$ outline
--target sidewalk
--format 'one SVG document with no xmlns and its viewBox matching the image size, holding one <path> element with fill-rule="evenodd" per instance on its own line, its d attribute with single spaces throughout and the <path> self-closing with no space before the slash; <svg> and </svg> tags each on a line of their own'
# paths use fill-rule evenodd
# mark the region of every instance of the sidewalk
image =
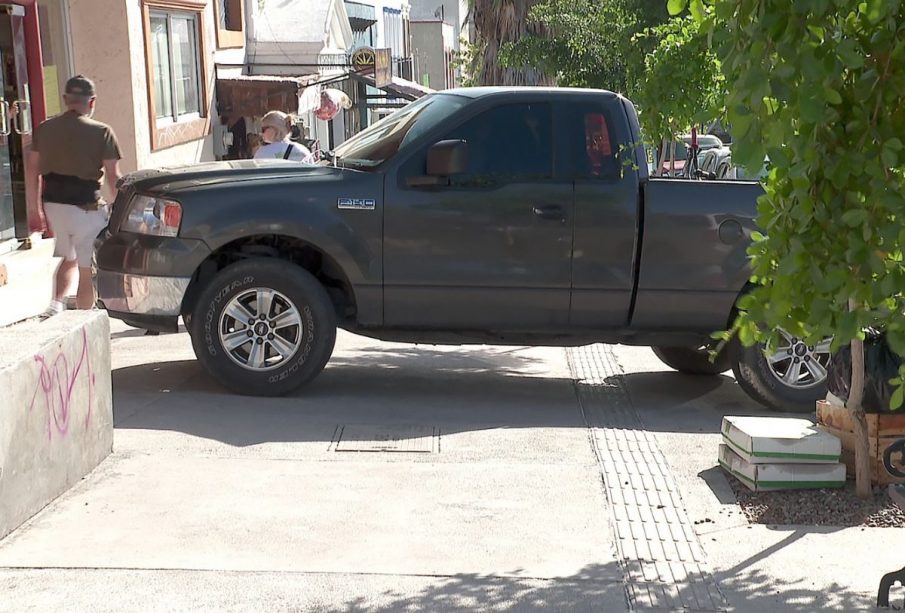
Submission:
<svg viewBox="0 0 905 613">
<path fill-rule="evenodd" d="M 265 399 L 227 395 L 200 371 L 185 334 L 149 337 L 118 324 L 114 330 L 115 452 L 97 471 L 0 544 L 0 611 L 309 610 L 336 611 L 395 610 L 764 611 L 871 610 L 880 576 L 903 565 L 902 529 L 837 529 L 749 525 L 738 509 L 725 475 L 715 466 L 721 415 L 760 412 L 729 378 L 684 377 L 659 364 L 648 349 L 598 346 L 584 348 L 440 347 L 385 343 L 341 333 L 333 359 L 321 377 L 297 397 Z"/>
<path fill-rule="evenodd" d="M 810 612 L 823 610 L 860 611 L 874 610 L 881 575 L 905 567 L 905 528 L 845 528 L 749 524 L 739 509 L 725 475 L 717 466 L 716 456 L 721 418 L 724 414 L 775 415 L 750 402 L 728 376 L 719 380 L 678 375 L 650 361 L 648 348 L 619 347 L 616 351 L 628 392 L 645 427 L 652 433 L 672 469 L 688 511 L 703 546 L 720 589 L 735 611 L 793 611 Z M 901 593 L 891 604 L 902 606 Z"/>
<path fill-rule="evenodd" d="M 608 528 L 609 510 L 562 349 L 411 347 L 341 334 L 333 360 L 320 378 L 298 397 L 267 399 L 227 395 L 200 371 L 185 334 L 148 337 L 121 326 L 114 328 L 115 453 L 97 471 L 0 544 L 0 610 L 141 611 L 193 609 L 244 611 L 329 610 L 626 610 L 622 576 Z M 389 444 L 404 431 L 422 433 L 421 440 L 397 451 L 354 451 Z"/>
</svg>

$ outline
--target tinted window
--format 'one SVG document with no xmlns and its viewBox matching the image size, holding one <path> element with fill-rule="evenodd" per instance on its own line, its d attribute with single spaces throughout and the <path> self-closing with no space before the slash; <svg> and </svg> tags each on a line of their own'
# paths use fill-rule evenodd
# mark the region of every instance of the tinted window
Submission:
<svg viewBox="0 0 905 613">
<path fill-rule="evenodd" d="M 376 123 L 341 145 L 336 150 L 337 162 L 341 165 L 366 169 L 374 167 L 393 156 L 404 145 L 431 128 L 466 104 L 468 99 L 459 96 L 442 94 L 425 97 L 399 110 Z"/>
<path fill-rule="evenodd" d="M 468 165 L 465 174 L 451 178 L 454 185 L 480 185 L 541 180 L 551 178 L 553 162 L 552 149 L 552 113 L 550 104 L 546 103 L 505 105 L 488 110 L 467 121 L 439 139 L 461 139 L 468 143 Z"/>
<path fill-rule="evenodd" d="M 576 178 L 617 180 L 620 176 L 618 143 L 613 134 L 608 114 L 601 104 L 576 104 L 570 108 L 569 118 L 572 132 L 569 140 L 574 174 Z M 571 112 L 573 108 L 576 112 Z"/>
</svg>

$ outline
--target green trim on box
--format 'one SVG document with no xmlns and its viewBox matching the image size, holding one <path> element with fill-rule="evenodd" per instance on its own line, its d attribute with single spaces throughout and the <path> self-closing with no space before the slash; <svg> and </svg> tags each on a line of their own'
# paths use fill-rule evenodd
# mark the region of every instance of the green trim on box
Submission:
<svg viewBox="0 0 905 613">
<path fill-rule="evenodd" d="M 744 453 L 753 457 L 799 459 L 822 460 L 830 462 L 838 462 L 840 456 L 831 454 L 794 453 L 784 452 L 773 452 L 749 451 L 734 441 L 725 433 L 723 433 L 724 440 L 732 447 Z"/>
<path fill-rule="evenodd" d="M 719 464 L 729 473 L 740 480 L 751 484 L 757 487 L 762 487 L 774 489 L 809 489 L 840 488 L 845 486 L 845 480 L 839 481 L 756 481 L 745 475 L 735 471 L 720 459 Z"/>
</svg>

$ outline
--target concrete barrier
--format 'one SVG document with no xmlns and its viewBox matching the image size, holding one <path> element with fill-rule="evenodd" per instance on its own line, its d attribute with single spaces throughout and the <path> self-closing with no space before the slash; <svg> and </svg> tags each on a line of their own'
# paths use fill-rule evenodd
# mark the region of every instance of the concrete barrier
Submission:
<svg viewBox="0 0 905 613">
<path fill-rule="evenodd" d="M 0 538 L 4 537 L 93 470 L 112 451 L 113 427 L 109 320 L 106 313 L 97 311 L 69 311 L 43 322 L 31 322 L 0 329 Z"/>
</svg>

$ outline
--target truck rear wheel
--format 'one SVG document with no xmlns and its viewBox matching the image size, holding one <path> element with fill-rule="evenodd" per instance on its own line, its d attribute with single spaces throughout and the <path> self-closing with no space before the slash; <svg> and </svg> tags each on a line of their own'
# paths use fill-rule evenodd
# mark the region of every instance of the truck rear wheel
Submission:
<svg viewBox="0 0 905 613">
<path fill-rule="evenodd" d="M 287 262 L 268 258 L 251 258 L 229 266 L 218 273 L 200 294 L 191 318 L 192 340 L 196 356 L 208 372 L 225 387 L 240 394 L 260 396 L 275 396 L 287 394 L 308 382 L 321 372 L 332 354 L 336 333 L 334 308 L 324 289 L 310 273 Z"/>
<path fill-rule="evenodd" d="M 668 366 L 682 373 L 697 375 L 716 375 L 728 371 L 732 365 L 727 351 L 721 351 L 714 361 L 710 361 L 710 346 L 688 347 L 667 347 L 657 346 L 651 348 L 656 356 Z"/>
<path fill-rule="evenodd" d="M 735 339 L 731 346 L 733 372 L 740 387 L 751 397 L 772 410 L 783 412 L 814 412 L 816 400 L 825 398 L 827 390 L 827 370 L 831 355 L 829 338 L 816 345 L 809 346 L 802 340 L 781 332 L 782 342 L 768 354 L 760 344 L 745 348 Z"/>
</svg>

